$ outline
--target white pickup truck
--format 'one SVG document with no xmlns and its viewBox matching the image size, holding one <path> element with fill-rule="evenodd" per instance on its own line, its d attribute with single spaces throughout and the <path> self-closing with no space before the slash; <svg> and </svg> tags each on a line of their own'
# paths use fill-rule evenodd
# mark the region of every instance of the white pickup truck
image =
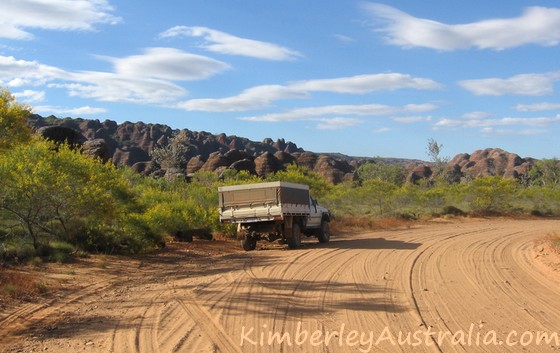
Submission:
<svg viewBox="0 0 560 353">
<path fill-rule="evenodd" d="M 329 225 L 331 215 L 327 209 L 318 205 L 316 201 L 310 196 L 308 185 L 283 182 L 264 182 L 266 183 L 249 184 L 219 187 L 219 214 L 221 223 L 233 223 L 238 225 L 237 235 L 241 242 L 243 248 L 248 251 L 256 249 L 257 240 L 264 240 L 273 241 L 281 239 L 292 249 L 300 247 L 302 235 L 311 236 L 316 236 L 320 242 L 325 243 L 330 240 Z"/>
</svg>

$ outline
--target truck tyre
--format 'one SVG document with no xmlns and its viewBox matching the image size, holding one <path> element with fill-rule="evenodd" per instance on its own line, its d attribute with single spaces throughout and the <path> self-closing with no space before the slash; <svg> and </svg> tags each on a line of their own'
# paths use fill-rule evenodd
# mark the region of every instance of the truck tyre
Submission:
<svg viewBox="0 0 560 353">
<path fill-rule="evenodd" d="M 292 232 L 291 236 L 287 239 L 288 247 L 291 249 L 296 249 L 300 247 L 301 245 L 301 234 L 302 236 L 301 230 L 299 224 L 295 223 L 292 226 Z"/>
<path fill-rule="evenodd" d="M 257 241 L 257 239 L 251 236 L 245 236 L 245 237 L 242 241 L 241 239 L 241 244 L 242 248 L 246 251 L 250 251 L 255 250 Z"/>
<path fill-rule="evenodd" d="M 330 239 L 329 223 L 327 221 L 323 220 L 321 223 L 321 227 L 317 232 L 317 237 L 319 242 L 322 243 L 328 243 Z"/>
</svg>

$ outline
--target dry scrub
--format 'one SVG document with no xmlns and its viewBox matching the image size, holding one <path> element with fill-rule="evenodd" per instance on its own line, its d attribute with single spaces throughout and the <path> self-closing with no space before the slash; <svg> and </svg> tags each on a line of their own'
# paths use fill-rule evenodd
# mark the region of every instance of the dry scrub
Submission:
<svg viewBox="0 0 560 353">
<path fill-rule="evenodd" d="M 2 269 L 0 272 L 0 308 L 11 302 L 18 301 L 30 301 L 48 292 L 48 286 L 43 282 L 37 280 L 36 275 L 33 274 L 21 269 L 16 270 L 8 269 Z"/>
<path fill-rule="evenodd" d="M 337 217 L 330 225 L 330 229 L 333 234 L 339 233 L 369 230 L 391 230 L 396 229 L 409 228 L 414 221 L 409 220 L 398 217 L 385 217 L 381 218 L 368 216 L 353 216 L 349 217 Z"/>
</svg>

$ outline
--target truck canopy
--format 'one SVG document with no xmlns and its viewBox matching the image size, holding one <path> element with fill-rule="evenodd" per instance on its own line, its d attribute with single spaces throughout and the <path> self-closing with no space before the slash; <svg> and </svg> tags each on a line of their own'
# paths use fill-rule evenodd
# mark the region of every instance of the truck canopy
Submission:
<svg viewBox="0 0 560 353">
<path fill-rule="evenodd" d="M 232 222 L 241 221 L 255 221 L 270 220 L 290 214 L 309 214 L 310 201 L 309 192 L 309 187 L 306 185 L 278 181 L 272 182 L 218 187 L 219 197 L 220 217 L 222 221 L 228 221 Z"/>
</svg>

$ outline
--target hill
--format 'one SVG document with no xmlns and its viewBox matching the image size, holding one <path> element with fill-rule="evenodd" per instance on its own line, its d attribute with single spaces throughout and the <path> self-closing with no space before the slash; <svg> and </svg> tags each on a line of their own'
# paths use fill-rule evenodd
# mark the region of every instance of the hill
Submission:
<svg viewBox="0 0 560 353">
<path fill-rule="evenodd" d="M 52 139 L 65 140 L 74 144 L 82 145 L 85 151 L 121 166 L 128 166 L 138 173 L 159 176 L 183 174 L 188 175 L 200 170 L 221 172 L 226 169 L 246 170 L 255 175 L 264 176 L 285 169 L 287 165 L 294 163 L 324 175 L 330 182 L 337 183 L 356 179 L 356 171 L 362 163 L 382 161 L 386 163 L 402 165 L 406 168 L 408 180 L 413 181 L 432 176 L 431 163 L 418 160 L 395 158 L 354 157 L 338 153 L 318 153 L 304 150 L 292 142 L 287 142 L 283 139 L 274 140 L 267 138 L 260 142 L 253 141 L 243 137 L 223 134 L 213 134 L 203 131 L 197 132 L 186 129 L 173 129 L 166 125 L 125 122 L 121 124 L 109 120 L 105 121 L 67 118 L 62 119 L 32 115 L 29 119 L 32 128 L 44 136 Z M 524 158 L 496 147 L 476 151 L 471 154 L 460 154 L 451 159 L 447 168 L 453 179 L 470 178 L 491 175 L 523 179 L 536 160 L 532 158 Z M 173 161 L 165 160 L 172 157 Z"/>
</svg>

